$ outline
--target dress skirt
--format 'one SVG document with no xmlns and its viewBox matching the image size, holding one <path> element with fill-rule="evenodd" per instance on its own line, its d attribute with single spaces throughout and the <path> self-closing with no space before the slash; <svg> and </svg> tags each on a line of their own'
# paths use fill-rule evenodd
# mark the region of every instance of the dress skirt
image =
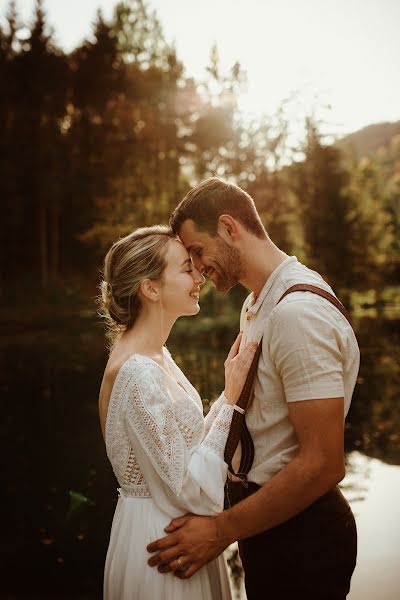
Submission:
<svg viewBox="0 0 400 600">
<path fill-rule="evenodd" d="M 171 519 L 159 509 L 150 497 L 143 498 L 126 496 L 120 494 L 114 516 L 105 566 L 104 585 L 104 600 L 232 600 L 226 562 L 223 555 L 205 566 L 186 581 L 176 577 L 171 573 L 161 575 L 155 567 L 151 567 L 146 563 L 150 556 L 145 547 L 150 543 L 166 535 L 164 529 L 169 523 Z"/>
</svg>

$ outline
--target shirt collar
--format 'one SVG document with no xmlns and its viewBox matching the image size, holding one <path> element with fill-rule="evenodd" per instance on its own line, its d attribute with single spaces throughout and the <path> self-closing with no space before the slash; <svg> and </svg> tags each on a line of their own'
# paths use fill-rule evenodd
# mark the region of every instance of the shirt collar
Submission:
<svg viewBox="0 0 400 600">
<path fill-rule="evenodd" d="M 253 314 L 257 313 L 264 301 L 267 295 L 278 277 L 284 270 L 295 262 L 297 262 L 297 256 L 292 256 L 285 259 L 271 274 L 266 281 L 255 302 L 254 301 L 254 293 L 250 294 L 249 306 L 247 311 Z"/>
</svg>

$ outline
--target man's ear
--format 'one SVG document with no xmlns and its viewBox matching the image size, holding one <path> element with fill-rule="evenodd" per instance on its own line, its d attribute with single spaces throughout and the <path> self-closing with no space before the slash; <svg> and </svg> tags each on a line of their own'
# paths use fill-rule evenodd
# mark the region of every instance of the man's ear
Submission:
<svg viewBox="0 0 400 600">
<path fill-rule="evenodd" d="M 218 223 L 217 233 L 226 241 L 231 242 L 236 241 L 238 236 L 240 232 L 240 228 L 238 223 L 232 216 L 227 214 L 224 214 L 219 216 Z"/>
<path fill-rule="evenodd" d="M 140 293 L 147 299 L 153 302 L 159 301 L 159 286 L 157 282 L 148 279 L 144 279 L 140 285 Z"/>
</svg>

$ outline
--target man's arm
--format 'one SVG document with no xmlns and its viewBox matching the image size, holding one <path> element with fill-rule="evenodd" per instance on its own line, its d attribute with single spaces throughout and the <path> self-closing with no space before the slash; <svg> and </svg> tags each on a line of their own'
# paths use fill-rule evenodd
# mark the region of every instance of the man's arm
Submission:
<svg viewBox="0 0 400 600">
<path fill-rule="evenodd" d="M 229 539 L 229 544 L 234 539 L 242 539 L 264 531 L 286 521 L 303 510 L 317 499 L 335 486 L 344 476 L 343 423 L 343 398 L 325 399 L 289 403 L 289 414 L 297 435 L 299 444 L 299 452 L 291 462 L 256 493 L 231 509 L 219 515 L 221 529 Z"/>
<path fill-rule="evenodd" d="M 208 562 L 214 559 L 233 541 L 255 535 L 286 521 L 300 512 L 337 484 L 344 476 L 343 430 L 344 426 L 344 398 L 325 398 L 305 400 L 288 403 L 289 415 L 298 439 L 299 451 L 295 458 L 257 492 L 234 507 L 214 517 L 183 517 L 172 520 L 169 530 L 180 527 L 171 534 L 149 545 L 148 552 L 159 552 L 148 561 L 151 566 L 159 565 L 160 572 L 176 570 L 176 575 L 182 578 L 188 578 Z M 178 571 L 181 565 L 189 567 L 184 571 Z M 175 562 L 180 556 L 180 564 Z"/>
</svg>

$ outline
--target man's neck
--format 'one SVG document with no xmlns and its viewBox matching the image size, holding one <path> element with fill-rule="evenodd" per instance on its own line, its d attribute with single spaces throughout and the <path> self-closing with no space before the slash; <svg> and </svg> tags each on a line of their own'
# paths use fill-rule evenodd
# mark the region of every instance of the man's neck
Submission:
<svg viewBox="0 0 400 600">
<path fill-rule="evenodd" d="M 288 258 L 288 255 L 277 247 L 269 238 L 262 240 L 253 236 L 243 252 L 243 275 L 240 281 L 241 284 L 252 291 L 256 299 L 269 277 L 282 262 Z"/>
</svg>

